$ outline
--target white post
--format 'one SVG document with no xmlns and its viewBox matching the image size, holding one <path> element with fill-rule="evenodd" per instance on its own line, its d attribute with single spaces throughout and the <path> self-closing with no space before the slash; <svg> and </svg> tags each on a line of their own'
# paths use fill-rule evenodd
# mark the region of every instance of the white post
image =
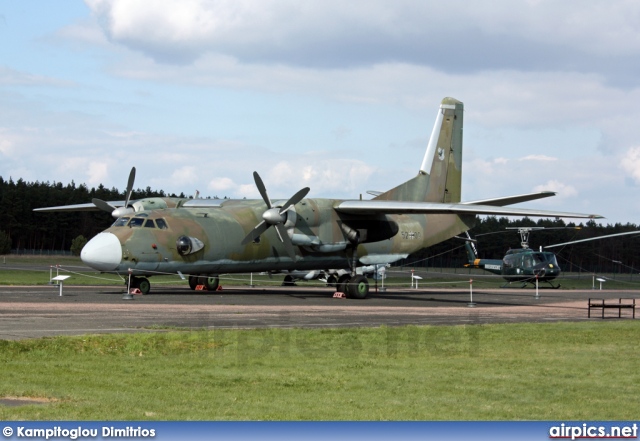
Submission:
<svg viewBox="0 0 640 441">
<path fill-rule="evenodd" d="M 133 296 L 131 293 L 131 284 L 132 270 L 130 267 L 128 271 L 127 291 L 123 295 L 122 300 L 133 300 Z"/>
<path fill-rule="evenodd" d="M 470 302 L 468 303 L 468 307 L 475 307 L 476 305 L 473 301 L 473 294 L 472 285 L 473 281 L 471 278 L 469 282 L 470 284 Z"/>
<path fill-rule="evenodd" d="M 538 276 L 536 273 L 535 282 L 536 288 L 536 292 L 535 296 L 537 300 L 539 297 L 539 292 L 538 287 L 539 289 L 538 282 Z"/>
<path fill-rule="evenodd" d="M 63 296 L 63 281 L 71 276 L 65 275 L 61 276 L 56 276 L 53 280 L 57 282 L 59 286 L 59 296 Z"/>
</svg>

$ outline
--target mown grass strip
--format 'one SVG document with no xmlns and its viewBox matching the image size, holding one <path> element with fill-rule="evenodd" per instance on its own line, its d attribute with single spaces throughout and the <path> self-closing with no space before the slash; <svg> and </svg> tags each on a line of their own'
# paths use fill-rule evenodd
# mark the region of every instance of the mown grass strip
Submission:
<svg viewBox="0 0 640 441">
<path fill-rule="evenodd" d="M 640 414 L 637 338 L 639 327 L 637 320 L 581 322 L 577 323 L 527 324 L 313 330 L 306 329 L 224 330 L 48 338 L 17 341 L 0 341 L 0 396 L 50 398 L 49 404 L 0 408 L 0 419 L 15 420 L 334 420 L 633 420 Z"/>
</svg>

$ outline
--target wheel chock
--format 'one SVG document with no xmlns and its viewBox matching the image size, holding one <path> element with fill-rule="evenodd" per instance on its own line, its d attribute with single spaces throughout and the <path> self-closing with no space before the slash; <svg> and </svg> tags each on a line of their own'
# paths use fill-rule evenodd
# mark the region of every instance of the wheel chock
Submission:
<svg viewBox="0 0 640 441">
<path fill-rule="evenodd" d="M 346 294 L 342 292 L 336 292 L 333 294 L 333 298 L 346 298 Z"/>
<path fill-rule="evenodd" d="M 130 294 L 141 295 L 142 293 L 140 289 L 138 288 L 133 288 L 130 290 Z"/>
<path fill-rule="evenodd" d="M 195 289 L 197 291 L 207 291 L 207 289 L 205 285 L 197 285 Z"/>
<path fill-rule="evenodd" d="M 221 285 L 218 285 L 217 289 L 215 290 L 218 291 L 222 291 L 223 289 Z"/>
</svg>

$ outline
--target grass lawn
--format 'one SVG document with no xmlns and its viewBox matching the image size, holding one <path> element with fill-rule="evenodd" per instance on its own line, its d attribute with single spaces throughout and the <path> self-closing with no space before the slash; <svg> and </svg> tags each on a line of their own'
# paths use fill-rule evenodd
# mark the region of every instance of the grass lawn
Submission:
<svg viewBox="0 0 640 441">
<path fill-rule="evenodd" d="M 420 327 L 416 326 L 319 330 L 301 329 L 182 331 L 178 330 L 129 335 L 61 337 L 14 341 L 0 341 L 0 397 L 27 397 L 47 399 L 45 404 L 0 408 L 0 420 L 433 420 L 635 420 L 640 414 L 640 381 L 638 345 L 640 322 L 633 320 L 605 320 L 596 322 Z"/>
</svg>

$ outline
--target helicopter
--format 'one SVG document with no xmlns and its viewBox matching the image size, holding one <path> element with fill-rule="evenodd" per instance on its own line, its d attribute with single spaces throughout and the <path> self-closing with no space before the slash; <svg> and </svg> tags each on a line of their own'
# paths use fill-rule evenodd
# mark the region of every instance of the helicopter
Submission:
<svg viewBox="0 0 640 441">
<path fill-rule="evenodd" d="M 521 248 L 508 250 L 502 260 L 496 259 L 481 259 L 477 257 L 477 250 L 475 244 L 475 240 L 471 238 L 467 231 L 467 238 L 460 238 L 465 240 L 465 246 L 469 262 L 464 267 L 478 268 L 501 276 L 508 282 L 501 286 L 505 287 L 515 282 L 519 282 L 523 288 L 530 284 L 535 286 L 537 282 L 544 282 L 554 289 L 560 288 L 561 284 L 554 284 L 553 280 L 560 276 L 561 270 L 555 253 L 543 249 L 570 245 L 578 243 L 627 235 L 638 235 L 640 231 L 634 231 L 612 234 L 550 245 L 544 247 L 540 246 L 538 251 L 529 248 L 529 236 L 532 231 L 546 229 L 570 229 L 581 230 L 580 226 L 573 227 L 507 227 L 506 230 L 517 230 L 521 238 Z"/>
<path fill-rule="evenodd" d="M 507 229 L 517 229 L 521 239 L 521 248 L 508 250 L 502 259 L 481 259 L 477 257 L 477 250 L 474 241 L 467 232 L 467 238 L 465 238 L 465 246 L 469 262 L 464 267 L 479 268 L 501 276 L 508 282 L 501 287 L 505 287 L 513 283 L 521 283 L 523 288 L 529 284 L 534 285 L 538 282 L 545 282 L 552 288 L 556 289 L 561 286 L 552 282 L 562 273 L 554 252 L 544 251 L 542 246 L 537 251 L 529 247 L 529 236 L 531 231 L 545 229 L 545 227 L 507 227 Z M 580 227 L 567 227 L 569 228 L 580 229 Z"/>
</svg>

